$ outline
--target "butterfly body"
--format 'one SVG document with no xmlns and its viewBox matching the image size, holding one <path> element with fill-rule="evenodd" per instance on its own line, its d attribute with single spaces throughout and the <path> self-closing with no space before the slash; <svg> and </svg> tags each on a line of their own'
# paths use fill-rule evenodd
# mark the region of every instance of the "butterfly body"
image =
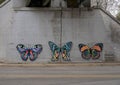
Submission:
<svg viewBox="0 0 120 85">
<path fill-rule="evenodd" d="M 16 47 L 18 51 L 20 54 L 21 58 L 23 61 L 27 61 L 29 57 L 30 61 L 35 61 L 40 53 L 41 53 L 42 49 L 42 45 L 38 44 L 33 47 L 34 48 L 29 48 L 22 44 L 18 44 Z"/>
<path fill-rule="evenodd" d="M 87 60 L 91 59 L 96 60 L 100 58 L 100 53 L 102 52 L 103 48 L 103 43 L 98 43 L 96 44 L 92 47 L 91 48 L 84 44 L 79 44 L 79 49 L 81 53 L 82 58 Z"/>
<path fill-rule="evenodd" d="M 52 59 L 50 60 L 55 61 L 59 61 L 60 57 L 61 54 L 63 60 L 66 61 L 70 61 L 70 51 L 72 46 L 72 42 L 69 42 L 64 45 L 65 46 L 59 47 L 54 43 L 50 41 L 48 43 L 50 48 L 52 52 Z"/>
</svg>

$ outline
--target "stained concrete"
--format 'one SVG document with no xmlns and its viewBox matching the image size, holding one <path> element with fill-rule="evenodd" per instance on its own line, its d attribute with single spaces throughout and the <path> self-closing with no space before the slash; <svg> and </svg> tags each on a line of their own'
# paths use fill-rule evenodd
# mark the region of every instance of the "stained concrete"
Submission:
<svg viewBox="0 0 120 85">
<path fill-rule="evenodd" d="M 61 12 L 60 8 L 33 8 L 28 8 L 24 6 L 26 5 L 21 3 L 23 3 L 22 0 L 20 4 L 18 3 L 20 1 L 11 0 L 8 4 L 1 8 L 0 9 L 0 14 L 1 12 L 0 19 L 1 20 L 0 27 L 0 54 L 1 62 L 22 63 L 26 63 L 22 61 L 19 54 L 16 49 L 16 45 L 21 43 L 26 45 L 27 46 L 32 46 L 36 44 L 42 44 L 43 46 L 43 50 L 36 61 L 33 62 L 27 61 L 27 63 L 47 63 L 50 62 L 51 56 L 51 52 L 48 45 L 48 41 L 52 41 L 56 43 L 59 47 L 61 43 L 63 46 L 65 42 L 71 41 L 73 42 L 73 46 L 71 52 L 70 51 L 71 55 L 72 62 L 99 62 L 104 61 L 106 52 L 108 55 L 109 53 L 113 54 L 115 53 L 113 47 L 114 47 L 113 42 L 110 35 L 111 33 L 111 29 L 105 23 L 105 19 L 104 19 L 107 15 L 103 13 L 100 9 L 86 10 L 88 9 L 68 9 L 64 8 Z M 80 43 L 84 43 L 89 45 L 90 46 L 91 46 L 98 42 L 100 42 L 104 43 L 104 50 L 101 54 L 101 58 L 100 59 L 95 61 L 91 60 L 90 61 L 86 61 L 81 58 L 81 53 L 79 52 L 78 45 Z M 117 53 L 117 61 L 119 61 L 119 53 Z M 62 12 L 62 17 L 61 15 Z"/>
</svg>

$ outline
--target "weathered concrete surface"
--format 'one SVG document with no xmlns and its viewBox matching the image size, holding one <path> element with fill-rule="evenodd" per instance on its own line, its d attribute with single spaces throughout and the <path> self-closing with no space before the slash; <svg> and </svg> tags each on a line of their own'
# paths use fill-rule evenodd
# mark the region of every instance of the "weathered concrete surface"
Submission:
<svg viewBox="0 0 120 85">
<path fill-rule="evenodd" d="M 104 23 L 103 22 L 102 17 L 100 14 L 100 10 L 96 10 L 90 11 L 85 10 L 81 11 L 77 9 L 72 10 L 67 9 L 62 12 L 63 13 L 62 18 L 62 22 L 60 22 L 61 20 L 61 11 L 53 10 L 55 11 L 45 10 L 47 11 L 41 10 L 37 10 L 34 8 L 35 9 L 31 10 L 30 9 L 26 11 L 22 10 L 15 10 L 14 15 L 14 21 L 12 31 L 11 39 L 9 42 L 13 44 L 9 44 L 9 48 L 13 50 L 9 50 L 7 57 L 8 56 L 13 56 L 7 59 L 10 61 L 19 62 L 19 61 L 22 62 L 17 51 L 15 47 L 17 44 L 22 43 L 28 45 L 33 45 L 39 43 L 43 45 L 43 51 L 40 55 L 36 62 L 46 62 L 50 61 L 51 56 L 50 51 L 48 44 L 48 41 L 52 41 L 56 43 L 58 46 L 60 43 L 60 39 L 62 39 L 62 44 L 63 46 L 65 42 L 72 41 L 73 43 L 71 54 L 72 61 L 75 62 L 85 61 L 80 57 L 81 55 L 78 48 L 78 44 L 83 43 L 87 44 L 91 44 L 95 43 L 100 42 L 104 43 L 107 38 L 106 36 Z M 101 59 L 97 61 L 101 61 L 103 60 L 103 56 L 101 54 Z M 93 62 L 95 61 L 90 60 Z M 61 28 L 62 30 L 62 32 L 61 32 Z M 62 33 L 62 35 L 61 37 L 61 33 Z M 62 24 L 62 28 L 61 27 Z"/>
<path fill-rule="evenodd" d="M 85 61 L 80 57 L 80 55 L 81 57 L 80 52 L 78 48 L 78 44 L 83 43 L 88 45 L 89 43 L 91 47 L 94 43 L 96 43 L 100 42 L 105 43 L 105 41 L 107 38 L 105 31 L 105 25 L 104 25 L 102 17 L 100 13 L 100 10 L 94 10 L 90 11 L 84 10 L 81 11 L 80 9 L 74 9 L 70 11 L 63 11 L 63 25 L 62 38 L 62 42 L 64 43 L 70 41 L 74 42 L 73 43 L 73 47 L 71 52 L 71 56 L 73 60 L 78 61 Z M 101 54 L 101 59 L 99 60 L 103 60 L 103 56 Z M 95 61 L 90 60 L 93 62 Z"/>
<path fill-rule="evenodd" d="M 19 56 L 19 54 L 16 49 L 15 46 L 20 43 L 27 45 L 32 45 L 30 46 L 37 44 L 38 44 L 38 43 L 43 45 L 43 50 L 36 62 L 40 62 L 43 61 L 41 62 L 45 61 L 43 62 L 49 61 L 51 57 L 51 53 L 49 52 L 51 52 L 48 45 L 48 41 L 52 41 L 56 43 L 57 44 L 59 44 L 60 38 L 60 17 L 59 12 L 53 11 L 44 11 L 46 12 L 42 11 L 15 11 L 14 21 L 13 28 L 13 33 L 11 37 L 12 38 L 10 42 L 14 44 L 10 45 L 10 49 L 15 50 L 13 51 L 9 51 L 9 54 L 14 57 L 13 58 L 12 60 L 16 61 L 17 58 L 17 61 L 21 60 Z"/>
<path fill-rule="evenodd" d="M 29 0 L 11 0 L 12 4 L 13 2 L 12 6 L 15 7 L 25 7 L 27 5 L 28 1 Z"/>
<path fill-rule="evenodd" d="M 117 34 L 113 32 L 111 32 L 111 28 L 109 26 L 109 22 L 107 25 L 105 19 L 107 15 L 102 12 L 102 11 L 98 9 L 94 9 L 90 11 L 81 9 L 63 9 L 62 12 L 62 18 L 61 16 L 61 12 L 60 8 L 43 9 L 41 8 L 26 8 L 22 6 L 26 5 L 21 1 L 12 0 L 11 2 L 10 2 L 2 8 L 0 8 L 0 13 L 1 13 L 0 17 L 1 21 L 0 26 L 0 54 L 1 61 L 15 63 L 26 63 L 21 60 L 21 59 L 19 54 L 16 49 L 16 45 L 21 43 L 26 45 L 28 46 L 32 46 L 36 44 L 42 44 L 43 46 L 43 50 L 36 61 L 32 62 L 28 61 L 27 63 L 45 63 L 50 62 L 51 56 L 51 52 L 48 45 L 48 41 L 52 41 L 56 43 L 59 47 L 60 43 L 60 40 L 62 40 L 62 46 L 63 44 L 69 41 L 73 41 L 73 46 L 71 52 L 72 63 L 73 62 L 85 62 L 81 57 L 81 55 L 78 48 L 78 44 L 81 43 L 89 44 L 91 46 L 95 43 L 100 42 L 104 43 L 104 50 L 102 54 L 100 59 L 95 61 L 91 60 L 86 62 L 96 62 L 104 61 L 104 54 L 111 55 L 115 54 L 115 57 L 118 62 L 119 60 L 119 50 L 117 47 L 118 51 L 114 50 L 114 46 L 111 39 L 111 35 L 112 33 Z M 119 40 L 119 35 L 117 38 L 117 43 Z M 23 8 L 14 8 L 16 7 L 21 7 Z M 110 21 L 112 20 L 108 19 L 106 20 Z M 20 2 L 22 3 L 17 3 Z"/>
<path fill-rule="evenodd" d="M 12 6 L 12 2 L 10 2 L 1 8 L 0 9 L 0 62 L 3 62 L 5 58 L 7 59 L 7 55 L 6 57 L 8 46 L 8 43 L 10 39 L 11 34 L 11 30 L 13 21 L 12 22 L 13 18 L 12 20 L 13 16 L 13 14 L 12 16 L 13 12 L 12 9 L 13 11 Z"/>
<path fill-rule="evenodd" d="M 120 36 L 120 24 L 119 24 L 112 19 L 103 12 L 101 10 L 102 17 L 103 15 L 103 20 L 105 25 L 106 33 L 108 38 L 106 40 L 106 44 L 104 44 L 108 47 L 107 48 L 103 48 L 107 51 L 104 53 L 108 54 L 106 53 L 110 54 L 113 54 L 115 58 L 116 61 L 120 61 L 120 38 L 119 40 Z M 109 48 L 108 46 L 109 44 Z"/>
</svg>

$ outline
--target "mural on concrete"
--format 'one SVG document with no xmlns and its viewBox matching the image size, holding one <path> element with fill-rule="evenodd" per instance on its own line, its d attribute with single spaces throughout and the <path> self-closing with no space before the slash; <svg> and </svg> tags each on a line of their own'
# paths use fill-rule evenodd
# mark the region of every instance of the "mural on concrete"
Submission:
<svg viewBox="0 0 120 85">
<path fill-rule="evenodd" d="M 26 45 L 20 44 L 19 43 L 16 47 L 17 49 L 20 54 L 21 58 L 23 61 L 27 61 L 29 57 L 30 61 L 35 61 L 38 57 L 39 53 L 40 54 L 42 50 L 43 49 L 41 44 L 34 45 L 34 47 L 29 47 L 31 48 L 24 46 Z"/>
<path fill-rule="evenodd" d="M 52 52 L 52 59 L 50 60 L 55 61 L 59 61 L 60 57 L 59 58 L 60 54 L 62 56 L 62 60 L 65 61 L 71 61 L 70 56 L 70 51 L 72 47 L 72 42 L 68 42 L 61 47 L 59 47 L 54 43 L 50 41 L 48 43 L 50 48 Z"/>
<path fill-rule="evenodd" d="M 102 52 L 103 48 L 103 43 L 98 43 L 96 44 L 92 47 L 91 48 L 84 44 L 79 44 L 79 49 L 81 53 L 82 58 L 86 60 L 87 60 L 91 59 L 96 60 L 100 58 L 100 53 Z"/>
</svg>

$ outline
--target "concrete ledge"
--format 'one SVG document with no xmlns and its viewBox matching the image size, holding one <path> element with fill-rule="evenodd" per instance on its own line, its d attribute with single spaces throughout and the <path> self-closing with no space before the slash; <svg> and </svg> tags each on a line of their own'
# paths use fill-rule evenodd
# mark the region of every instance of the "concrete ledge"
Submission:
<svg viewBox="0 0 120 85">
<path fill-rule="evenodd" d="M 53 7 L 46 8 L 36 7 L 14 7 L 14 9 L 13 7 L 14 11 L 62 11 L 60 10 L 65 11 L 70 11 L 74 10 L 87 11 L 91 9 L 85 8 L 62 8 L 58 7 L 54 8 L 55 7 L 51 8 Z"/>
<path fill-rule="evenodd" d="M 120 66 L 120 62 L 116 63 L 65 63 L 61 64 L 63 63 L 59 63 L 51 64 L 53 63 L 49 64 L 16 64 L 2 63 L 1 62 L 0 67 L 62 67 L 75 66 Z"/>
<path fill-rule="evenodd" d="M 13 8 L 14 10 L 15 11 L 49 11 L 47 10 L 52 11 L 57 10 L 55 11 L 59 10 L 58 11 L 62 9 L 60 8 L 45 8 L 33 7 L 17 7 Z"/>
</svg>

